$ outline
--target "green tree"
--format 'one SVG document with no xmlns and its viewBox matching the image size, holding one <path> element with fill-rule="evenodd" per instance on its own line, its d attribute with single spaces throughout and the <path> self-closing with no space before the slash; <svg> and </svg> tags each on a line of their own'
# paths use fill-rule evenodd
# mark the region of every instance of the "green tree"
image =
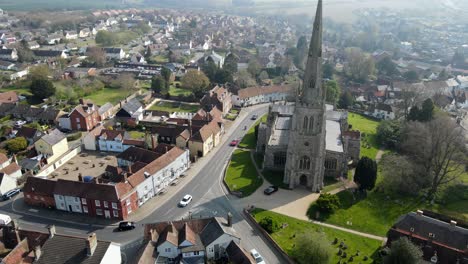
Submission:
<svg viewBox="0 0 468 264">
<path fill-rule="evenodd" d="M 324 233 L 312 232 L 307 233 L 302 233 L 297 236 L 296 237 L 294 246 L 292 250 L 292 255 L 295 260 L 300 264 L 326 264 L 330 263 L 333 253 L 333 248 L 331 244 L 324 241 L 329 241 Z"/>
<path fill-rule="evenodd" d="M 263 81 L 269 79 L 269 76 L 267 72 L 266 71 L 262 71 L 259 75 L 258 78 Z"/>
<path fill-rule="evenodd" d="M 238 63 L 239 59 L 237 55 L 232 52 L 227 56 L 226 57 L 224 63 L 223 68 L 227 70 L 232 74 L 236 73 L 238 70 Z"/>
<path fill-rule="evenodd" d="M 34 59 L 34 55 L 30 48 L 28 44 L 25 40 L 22 40 L 18 46 L 17 45 L 17 50 L 18 62 L 24 63 L 25 62 L 32 62 Z"/>
<path fill-rule="evenodd" d="M 432 100 L 433 99 L 428 98 L 423 102 L 421 110 L 419 113 L 419 121 L 424 122 L 426 122 L 432 120 L 434 115 L 434 104 Z"/>
<path fill-rule="evenodd" d="M 334 66 L 330 63 L 328 62 L 324 64 L 322 69 L 323 71 L 323 78 L 328 79 L 333 79 L 334 70 Z"/>
<path fill-rule="evenodd" d="M 421 249 L 407 238 L 406 237 L 402 237 L 397 240 L 391 242 L 390 253 L 384 259 L 384 264 L 415 264 L 422 263 L 422 259 L 423 253 Z"/>
<path fill-rule="evenodd" d="M 412 121 L 418 121 L 420 117 L 420 111 L 418 106 L 415 106 L 411 108 L 408 115 L 407 116 L 407 120 Z"/>
<path fill-rule="evenodd" d="M 400 142 L 400 141 L 402 126 L 401 122 L 397 120 L 384 120 L 378 123 L 380 124 L 377 127 L 377 139 L 380 144 L 390 149 L 396 149 Z"/>
<path fill-rule="evenodd" d="M 272 234 L 277 231 L 279 230 L 279 225 L 276 220 L 269 216 L 266 216 L 259 221 L 259 225 L 266 231 L 270 234 Z"/>
<path fill-rule="evenodd" d="M 358 185 L 360 190 L 363 191 L 367 190 L 371 190 L 374 188 L 377 177 L 377 165 L 376 161 L 364 156 L 359 161 L 355 170 L 354 181 Z"/>
<path fill-rule="evenodd" d="M 255 80 L 251 76 L 244 68 L 243 70 L 241 70 L 237 73 L 235 82 L 240 88 L 244 88 L 254 86 L 257 84 Z"/>
<path fill-rule="evenodd" d="M 159 94 L 163 94 L 167 93 L 166 84 L 166 83 L 165 79 L 161 76 L 153 76 L 151 84 L 151 88 L 155 93 Z"/>
<path fill-rule="evenodd" d="M 33 79 L 30 86 L 30 90 L 34 97 L 38 98 L 39 99 L 44 99 L 49 97 L 55 94 L 56 90 L 55 87 L 51 81 L 47 79 Z"/>
<path fill-rule="evenodd" d="M 49 78 L 50 75 L 51 77 L 51 72 L 48 66 L 46 65 L 40 65 L 33 67 L 30 69 L 29 74 L 28 76 L 30 80 L 36 80 L 40 79 L 41 80 L 45 80 Z"/>
<path fill-rule="evenodd" d="M 101 30 L 96 34 L 95 41 L 98 44 L 106 46 L 110 46 L 116 44 L 118 39 L 116 34 L 111 32 Z"/>
<path fill-rule="evenodd" d="M 338 107 L 342 109 L 347 109 L 353 105 L 354 103 L 354 99 L 350 92 L 349 91 L 345 91 L 341 93 L 338 103 Z"/>
<path fill-rule="evenodd" d="M 145 22 L 143 21 L 141 21 L 136 25 L 135 30 L 141 34 L 146 34 L 150 32 L 151 31 L 151 27 Z"/>
<path fill-rule="evenodd" d="M 189 27 L 192 28 L 196 28 L 197 26 L 197 21 L 194 19 L 192 19 L 189 24 Z"/>
<path fill-rule="evenodd" d="M 316 204 L 318 208 L 319 211 L 323 213 L 331 213 L 338 209 L 340 206 L 340 201 L 337 195 L 328 193 L 322 193 L 318 199 L 317 198 Z"/>
<path fill-rule="evenodd" d="M 165 67 L 162 67 L 161 72 L 161 76 L 164 78 L 166 87 L 165 88 L 168 92 L 170 84 L 171 83 L 173 79 L 172 78 L 172 71 L 169 69 Z"/>
<path fill-rule="evenodd" d="M 28 144 L 27 140 L 23 137 L 17 137 L 6 141 L 6 146 L 7 150 L 11 153 L 17 153 L 26 149 L 28 145 Z"/>
<path fill-rule="evenodd" d="M 403 74 L 403 77 L 409 82 L 417 82 L 419 79 L 419 75 L 416 71 L 412 70 L 410 71 L 408 71 Z"/>
<path fill-rule="evenodd" d="M 229 71 L 225 69 L 218 69 L 215 74 L 214 78 L 214 82 L 222 84 L 227 83 L 232 83 L 233 81 L 233 77 L 230 71 Z"/>
<path fill-rule="evenodd" d="M 199 97 L 203 96 L 209 86 L 210 81 L 209 80 L 207 76 L 202 72 L 200 72 L 196 70 L 190 70 L 182 77 L 181 81 L 182 85 L 185 89 L 189 89 L 198 97 Z"/>
<path fill-rule="evenodd" d="M 334 105 L 338 102 L 339 96 L 341 92 L 341 90 L 337 82 L 333 80 L 332 80 L 325 82 L 326 94 L 326 102 L 327 102 Z"/>
<path fill-rule="evenodd" d="M 374 74 L 375 70 L 375 65 L 373 59 L 370 55 L 363 52 L 358 48 L 353 47 L 345 49 L 345 54 L 347 62 L 344 69 L 345 74 L 354 81 L 363 83 L 368 81 L 370 77 Z"/>
<path fill-rule="evenodd" d="M 217 66 L 212 59 L 208 59 L 204 64 L 203 63 L 202 70 L 206 75 L 209 79 L 210 81 L 215 82 L 215 77 L 218 70 L 218 68 Z"/>
<path fill-rule="evenodd" d="M 388 76 L 392 76 L 398 74 L 399 72 L 396 65 L 389 56 L 386 56 L 377 63 L 377 65 L 376 65 L 379 72 L 380 73 Z"/>
<path fill-rule="evenodd" d="M 259 74 L 261 70 L 261 66 L 257 60 L 255 59 L 251 59 L 248 64 L 248 66 L 247 70 L 251 75 L 254 79 L 256 79 L 258 74 Z"/>
</svg>

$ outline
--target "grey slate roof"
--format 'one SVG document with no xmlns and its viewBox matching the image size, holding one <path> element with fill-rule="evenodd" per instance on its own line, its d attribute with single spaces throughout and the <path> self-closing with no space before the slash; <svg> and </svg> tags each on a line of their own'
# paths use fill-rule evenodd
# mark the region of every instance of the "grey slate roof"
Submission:
<svg viewBox="0 0 468 264">
<path fill-rule="evenodd" d="M 225 233 L 235 237 L 240 238 L 232 227 L 225 226 L 222 222 L 221 218 L 216 217 L 212 219 L 212 220 L 203 230 L 200 235 L 202 241 L 205 246 L 207 246 L 213 242 Z"/>
<path fill-rule="evenodd" d="M 48 134 L 45 135 L 41 138 L 49 144 L 51 145 L 55 145 L 56 144 L 65 138 L 65 135 L 57 129 L 54 129 L 53 131 Z"/>
<path fill-rule="evenodd" d="M 35 264 L 62 264 L 67 263 L 96 264 L 100 264 L 111 242 L 102 241 L 98 241 L 96 248 L 92 256 L 88 256 L 87 253 L 86 238 L 81 238 L 57 235 L 48 239 L 44 244 L 42 248 L 42 254 L 38 261 L 34 261 Z"/>
<path fill-rule="evenodd" d="M 123 109 L 128 113 L 131 115 L 137 111 L 138 111 L 139 107 L 140 108 L 144 106 L 136 99 L 134 98 L 130 100 L 126 103 L 126 104 L 122 106 L 122 110 Z"/>
<path fill-rule="evenodd" d="M 99 115 L 101 115 L 113 107 L 113 105 L 112 104 L 108 102 L 108 103 L 105 104 L 100 107 L 98 111 Z"/>
</svg>

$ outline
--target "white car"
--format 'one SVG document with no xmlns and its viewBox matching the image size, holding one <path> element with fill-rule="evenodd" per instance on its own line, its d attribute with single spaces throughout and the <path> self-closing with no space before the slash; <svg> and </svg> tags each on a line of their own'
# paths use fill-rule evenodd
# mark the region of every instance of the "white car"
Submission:
<svg viewBox="0 0 468 264">
<path fill-rule="evenodd" d="M 15 125 L 15 126 L 19 127 L 24 125 L 28 122 L 21 120 L 19 120 L 14 123 Z"/>
<path fill-rule="evenodd" d="M 258 250 L 252 249 L 250 252 L 252 256 L 257 264 L 265 264 L 265 262 L 263 258 L 257 251 Z"/>
<path fill-rule="evenodd" d="M 179 203 L 178 205 L 181 207 L 185 207 L 191 202 L 193 197 L 191 195 L 187 194 L 186 194 Z"/>
</svg>

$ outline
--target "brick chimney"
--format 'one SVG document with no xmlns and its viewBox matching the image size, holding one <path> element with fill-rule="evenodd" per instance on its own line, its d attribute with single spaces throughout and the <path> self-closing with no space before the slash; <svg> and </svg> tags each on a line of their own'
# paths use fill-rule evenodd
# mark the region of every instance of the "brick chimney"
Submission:
<svg viewBox="0 0 468 264">
<path fill-rule="evenodd" d="M 227 217 L 227 225 L 228 227 L 232 227 L 232 218 L 233 216 L 231 212 L 228 212 Z"/>
<path fill-rule="evenodd" d="M 421 210 L 417 210 L 416 212 L 418 216 L 422 216 L 423 215 L 423 211 Z"/>
<path fill-rule="evenodd" d="M 453 220 L 450 221 L 450 226 L 455 227 L 457 224 L 457 222 Z"/>
<path fill-rule="evenodd" d="M 92 256 L 93 255 L 95 250 L 97 246 L 97 238 L 95 233 L 91 233 L 93 234 L 89 235 L 86 241 L 87 250 L 87 254 L 88 256 Z"/>
<path fill-rule="evenodd" d="M 79 102 L 81 105 L 84 105 L 84 101 L 82 97 L 81 99 L 80 97 Z"/>
<path fill-rule="evenodd" d="M 49 232 L 49 238 L 53 238 L 56 233 L 56 230 L 55 225 L 51 225 L 47 227 Z"/>
<path fill-rule="evenodd" d="M 36 246 L 35 248 L 34 246 L 34 260 L 37 261 L 38 261 L 41 256 L 41 248 L 40 246 Z"/>
<path fill-rule="evenodd" d="M 78 176 L 78 180 L 79 182 L 83 182 L 83 178 L 81 173 L 79 173 Z"/>
</svg>

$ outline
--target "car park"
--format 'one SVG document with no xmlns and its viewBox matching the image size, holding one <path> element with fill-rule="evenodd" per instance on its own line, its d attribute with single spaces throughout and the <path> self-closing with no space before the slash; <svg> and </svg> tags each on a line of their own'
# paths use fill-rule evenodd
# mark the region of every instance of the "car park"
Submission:
<svg viewBox="0 0 468 264">
<path fill-rule="evenodd" d="M 136 227 L 135 226 L 134 222 L 124 221 L 126 222 L 120 222 L 118 228 L 119 231 L 123 231 L 132 230 Z"/>
<path fill-rule="evenodd" d="M 20 189 L 18 188 L 14 188 L 16 189 L 13 189 L 9 191 L 2 195 L 2 200 L 5 201 L 10 199 L 20 193 Z"/>
<path fill-rule="evenodd" d="M 179 205 L 178 203 L 179 207 L 185 207 L 192 201 L 193 197 L 191 195 L 187 194 L 186 194 L 179 203 Z"/>
<path fill-rule="evenodd" d="M 266 195 L 270 195 L 273 194 L 273 193 L 278 191 L 278 187 L 276 186 L 271 186 L 267 187 L 264 191 L 265 196 Z"/>
<path fill-rule="evenodd" d="M 258 253 L 256 249 L 252 249 L 250 252 L 252 257 L 254 258 L 255 262 L 255 263 L 260 264 L 265 264 L 265 262 L 262 256 Z"/>
</svg>

